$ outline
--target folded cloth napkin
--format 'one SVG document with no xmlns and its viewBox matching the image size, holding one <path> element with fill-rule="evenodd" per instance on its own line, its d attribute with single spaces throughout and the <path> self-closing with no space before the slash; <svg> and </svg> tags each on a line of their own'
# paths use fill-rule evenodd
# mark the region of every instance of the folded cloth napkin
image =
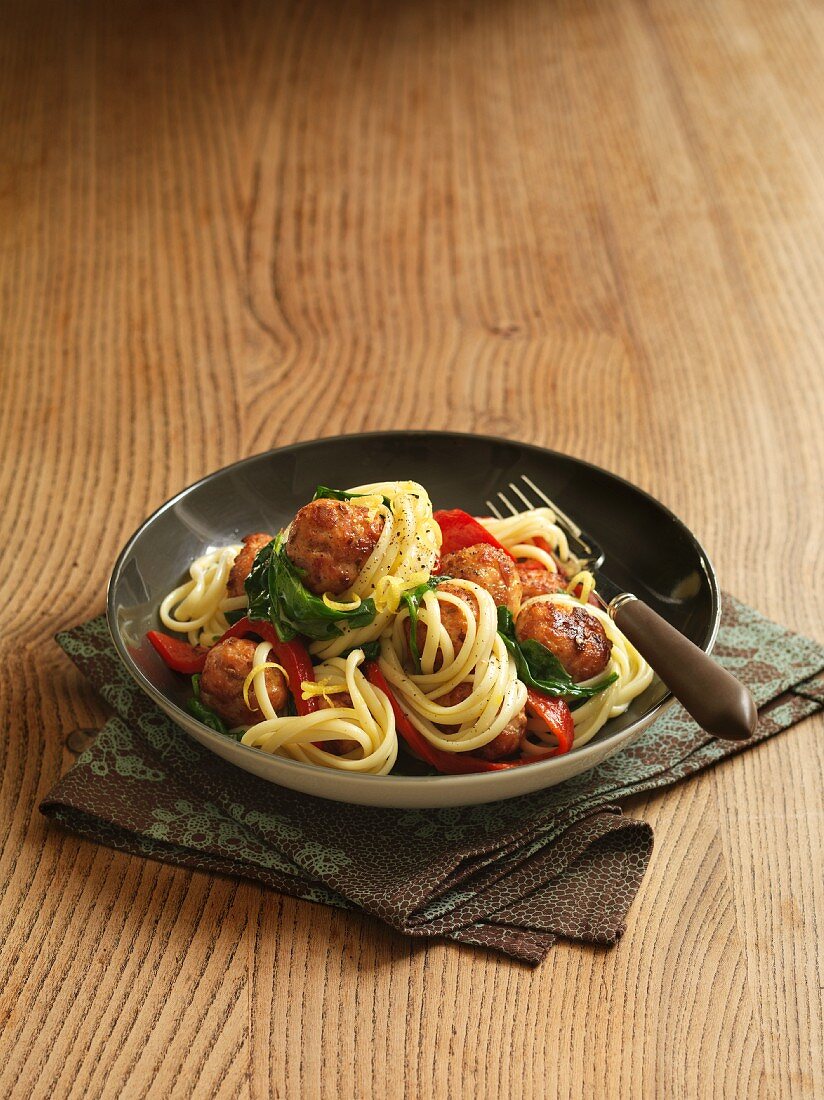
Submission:
<svg viewBox="0 0 824 1100">
<path fill-rule="evenodd" d="M 723 742 L 707 736 L 679 707 L 673 707 L 628 748 L 571 781 L 535 794 L 487 805 L 439 810 L 386 810 L 330 802 L 278 787 L 233 767 L 189 738 L 139 690 L 118 660 L 102 616 L 58 636 L 58 642 L 116 713 L 41 804 L 42 813 L 85 837 L 128 852 L 197 869 L 247 877 L 302 899 L 371 913 L 406 935 L 447 937 L 460 942 L 491 947 L 532 964 L 541 961 L 557 936 L 613 945 L 624 931 L 626 914 L 645 872 L 652 846 L 652 830 L 646 823 L 622 816 L 618 801 L 638 792 L 668 786 L 787 727 L 824 706 L 824 648 L 769 621 L 727 595 L 715 655 L 752 689 L 761 714 L 757 735 L 748 744 Z"/>
</svg>

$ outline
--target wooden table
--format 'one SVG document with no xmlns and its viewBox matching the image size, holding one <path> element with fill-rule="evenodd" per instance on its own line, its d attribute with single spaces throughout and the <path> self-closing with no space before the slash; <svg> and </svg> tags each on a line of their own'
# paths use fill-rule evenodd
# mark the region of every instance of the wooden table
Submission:
<svg viewBox="0 0 824 1100">
<path fill-rule="evenodd" d="M 657 846 L 622 943 L 612 951 L 560 943 L 537 971 L 484 951 L 409 942 L 370 920 L 282 897 L 250 884 L 194 874 L 100 849 L 46 825 L 36 805 L 71 762 L 69 731 L 102 723 L 107 712 L 50 639 L 54 631 L 101 611 L 109 567 L 126 536 L 158 503 L 205 472 L 276 444 L 349 430 L 426 425 L 492 432 L 549 445 L 617 470 L 667 502 L 706 542 L 725 587 L 790 626 L 820 638 L 824 319 L 824 75 L 821 10 L 809 3 L 537 0 L 341 5 L 330 1 L 307 5 L 9 3 L 4 8 L 0 73 L 2 328 L 3 722 L 0 1094 L 24 1096 L 471 1096 L 811 1097 L 824 1095 L 821 924 L 824 903 L 821 720 L 810 721 L 747 755 L 629 809 L 654 825 Z"/>
</svg>

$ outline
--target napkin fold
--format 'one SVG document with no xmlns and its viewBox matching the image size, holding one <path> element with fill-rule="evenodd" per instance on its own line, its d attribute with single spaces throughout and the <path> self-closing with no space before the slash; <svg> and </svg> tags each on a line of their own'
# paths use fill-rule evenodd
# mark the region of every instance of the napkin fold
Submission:
<svg viewBox="0 0 824 1100">
<path fill-rule="evenodd" d="M 619 801 L 631 795 L 673 784 L 782 730 L 824 706 L 824 647 L 776 625 L 726 594 L 715 656 L 751 688 L 759 709 L 759 728 L 750 743 L 722 742 L 708 736 L 677 706 L 671 708 L 628 748 L 562 785 L 519 798 L 480 806 L 434 810 L 388 810 L 330 802 L 281 788 L 233 767 L 189 738 L 140 691 L 118 659 L 102 616 L 57 636 L 60 645 L 116 713 L 42 802 L 42 813 L 84 837 L 130 853 L 200 870 L 244 877 L 312 902 L 365 911 L 409 936 L 440 937 L 496 949 L 529 963 L 540 963 L 557 937 L 613 945 L 624 931 L 626 914 L 645 873 L 654 840 L 648 823 L 622 816 Z"/>
</svg>

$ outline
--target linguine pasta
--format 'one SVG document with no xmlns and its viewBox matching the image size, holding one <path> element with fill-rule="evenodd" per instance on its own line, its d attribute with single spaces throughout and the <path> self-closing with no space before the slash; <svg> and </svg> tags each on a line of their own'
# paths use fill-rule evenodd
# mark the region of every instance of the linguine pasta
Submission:
<svg viewBox="0 0 824 1100">
<path fill-rule="evenodd" d="M 252 682 L 264 719 L 246 730 L 241 738 L 244 744 L 306 763 L 380 775 L 388 774 L 397 759 L 398 744 L 392 708 L 386 696 L 371 686 L 358 667 L 363 661 L 363 651 L 353 650 L 346 659 L 333 658 L 316 667 L 316 674 L 320 681 L 328 685 L 330 707 L 318 710 L 308 715 L 279 717 L 274 711 L 266 693 L 263 660 Z M 345 742 L 346 751 L 339 755 L 328 752 L 325 746 L 338 741 Z M 334 698 L 341 688 L 347 693 L 346 705 L 336 706 Z M 259 648 L 261 658 L 265 659 L 270 643 L 263 642 Z M 254 661 L 258 665 L 258 652 Z"/>
<path fill-rule="evenodd" d="M 380 534 L 347 592 L 319 597 L 332 616 L 372 604 L 375 613 L 367 625 L 351 626 L 343 619 L 325 636 L 307 640 L 314 678 L 303 681 L 290 709 L 276 709 L 266 685 L 269 671 L 289 677 L 268 639 L 257 642 L 242 699 L 260 718 L 236 731 L 243 744 L 304 763 L 347 771 L 384 775 L 390 772 L 398 755 L 399 712 L 435 754 L 483 754 L 504 732 L 523 727 L 528 688 L 513 654 L 513 641 L 502 636 L 497 605 L 490 591 L 475 581 L 454 577 L 445 585 L 432 578 L 441 552 L 442 534 L 426 490 L 414 481 L 396 481 L 357 486 L 339 497 L 381 519 Z M 569 579 L 565 589 L 525 599 L 520 610 L 549 602 L 562 610 L 580 609 L 595 622 L 611 644 L 607 666 L 596 677 L 578 682 L 570 702 L 575 733 L 570 747 L 582 747 L 650 685 L 654 673 L 601 607 L 588 603 L 596 585 L 591 572 L 577 570 L 564 533 L 549 508 L 537 508 L 506 519 L 474 519 L 512 558 Z M 189 579 L 167 595 L 160 607 L 160 620 L 167 629 L 186 636 L 192 645 L 212 646 L 230 627 L 229 619 L 245 612 L 248 597 L 229 597 L 227 582 L 240 545 L 214 548 L 191 564 Z M 558 733 L 527 706 L 526 730 L 520 751 L 524 759 L 542 758 L 550 751 L 562 751 Z M 368 650 L 383 679 L 383 690 L 365 675 Z M 413 630 L 421 651 L 410 659 Z M 290 527 L 282 536 L 287 547 Z"/>
<path fill-rule="evenodd" d="M 165 597 L 160 606 L 159 616 L 166 629 L 186 634 L 192 645 L 210 645 L 217 641 L 230 626 L 225 614 L 246 606 L 246 597 L 230 597 L 227 592 L 227 585 L 233 562 L 242 546 L 231 545 L 210 551 L 192 563 L 190 570 L 190 580 L 176 588 Z"/>
<path fill-rule="evenodd" d="M 419 620 L 426 628 L 426 643 L 421 654 L 421 674 L 405 672 L 403 661 L 405 651 L 404 626 L 409 616 L 406 610 L 397 616 L 391 632 L 382 639 L 380 662 L 381 670 L 403 704 L 411 722 L 433 747 L 449 752 L 468 752 L 480 749 L 492 742 L 521 711 L 526 701 L 526 687 L 518 678 L 515 665 L 498 633 L 496 607 L 490 594 L 470 581 L 450 581 L 450 588 L 458 588 L 458 593 L 437 589 L 425 597 Z M 463 645 L 456 652 L 441 622 L 441 609 L 445 603 L 457 607 L 465 619 L 466 635 Z M 459 684 L 471 683 L 471 691 L 466 699 L 454 705 L 443 705 L 439 700 Z M 471 593 L 477 602 L 477 618 L 470 604 L 461 596 L 463 592 Z M 438 725 L 456 726 L 455 732 L 445 733 Z M 434 668 L 439 657 L 440 668 Z"/>
<path fill-rule="evenodd" d="M 441 543 L 441 533 L 433 517 L 432 504 L 426 491 L 419 483 L 411 482 L 382 482 L 359 486 L 347 491 L 362 496 L 358 501 L 359 506 L 367 506 L 385 520 L 383 530 L 376 546 L 351 588 L 351 595 L 361 600 L 372 597 L 377 611 L 374 621 L 368 626 L 353 630 L 345 625 L 339 637 L 330 642 L 315 643 L 311 648 L 313 653 L 322 658 L 334 657 L 355 646 L 360 646 L 379 638 L 392 621 L 404 592 L 428 580 L 438 556 Z"/>
</svg>

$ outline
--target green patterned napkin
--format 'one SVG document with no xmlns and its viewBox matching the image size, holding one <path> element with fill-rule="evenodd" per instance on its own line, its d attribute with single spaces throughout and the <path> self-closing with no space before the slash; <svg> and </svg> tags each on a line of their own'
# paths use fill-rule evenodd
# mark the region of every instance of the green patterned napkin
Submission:
<svg viewBox="0 0 824 1100">
<path fill-rule="evenodd" d="M 627 749 L 567 783 L 532 795 L 483 806 L 438 810 L 384 810 L 330 802 L 280 788 L 229 765 L 189 738 L 138 689 L 118 660 L 102 616 L 58 636 L 58 642 L 116 713 L 41 804 L 42 813 L 87 838 L 135 854 L 203 870 L 243 876 L 310 901 L 367 911 L 409 936 L 437 936 L 495 948 L 530 963 L 538 963 L 558 936 L 604 944 L 614 944 L 623 932 L 626 914 L 647 867 L 653 835 L 647 823 L 623 817 L 617 803 L 627 796 L 674 783 L 789 726 L 824 706 L 824 648 L 780 627 L 726 595 L 716 656 L 751 688 L 761 711 L 758 732 L 750 743 L 727 743 L 709 737 L 675 706 Z"/>
</svg>

